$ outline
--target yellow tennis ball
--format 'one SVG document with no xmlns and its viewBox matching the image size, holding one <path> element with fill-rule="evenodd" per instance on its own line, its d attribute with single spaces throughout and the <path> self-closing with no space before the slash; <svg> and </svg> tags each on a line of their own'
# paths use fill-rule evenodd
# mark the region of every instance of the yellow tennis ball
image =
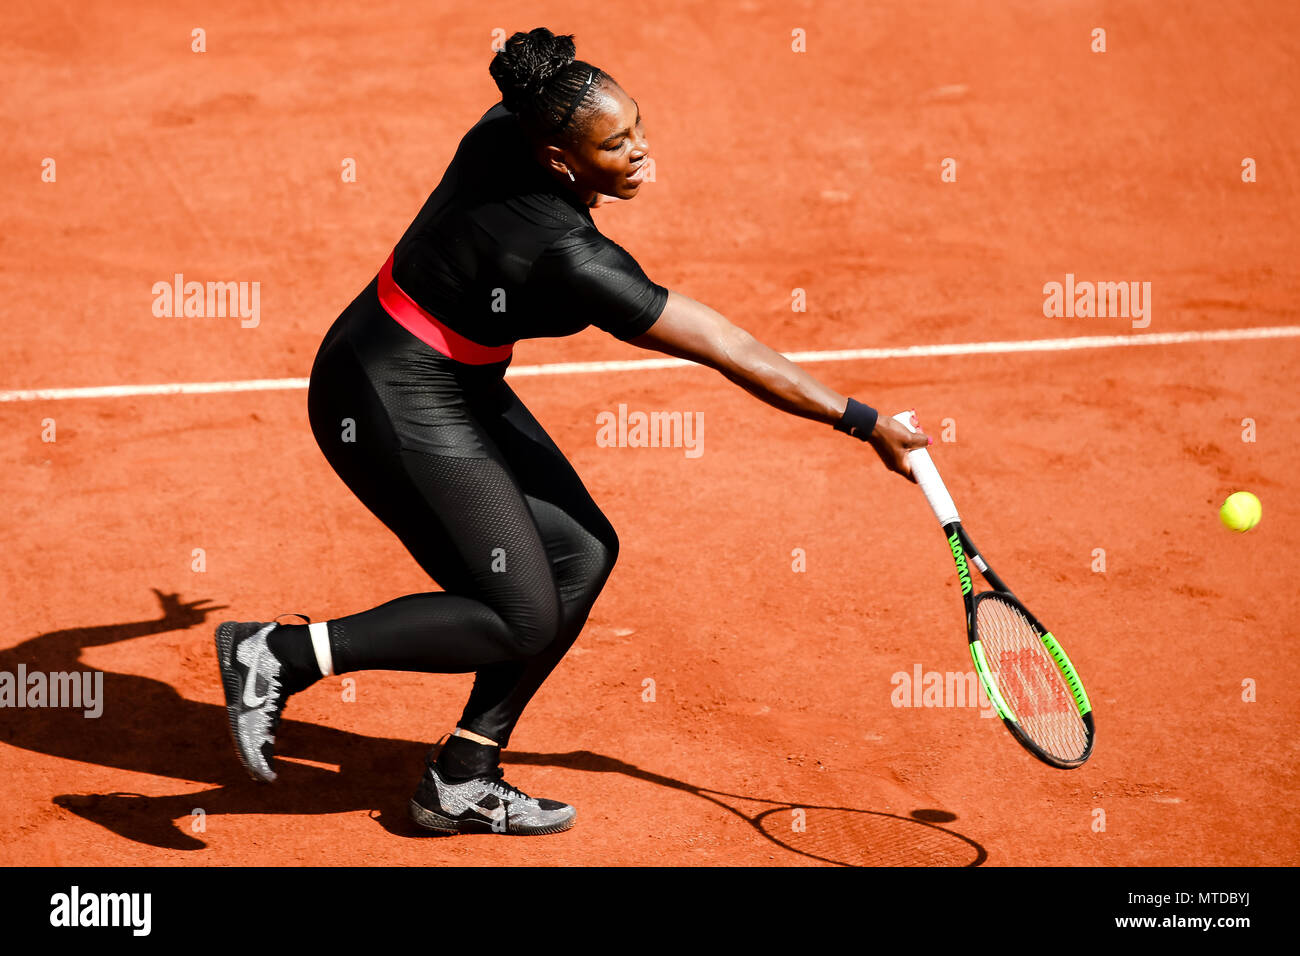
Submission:
<svg viewBox="0 0 1300 956">
<path fill-rule="evenodd" d="M 1256 526 L 1262 517 L 1262 506 L 1258 498 L 1250 492 L 1240 491 L 1228 496 L 1220 510 L 1220 517 L 1224 525 L 1235 532 L 1246 532 Z"/>
</svg>

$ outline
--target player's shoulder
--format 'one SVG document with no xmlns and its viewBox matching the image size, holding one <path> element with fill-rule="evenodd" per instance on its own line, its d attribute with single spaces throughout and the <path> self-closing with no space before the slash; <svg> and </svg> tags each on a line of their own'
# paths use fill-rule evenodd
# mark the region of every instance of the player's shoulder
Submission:
<svg viewBox="0 0 1300 956">
<path fill-rule="evenodd" d="M 620 246 L 598 230 L 594 224 L 562 201 L 555 206 L 557 222 L 562 223 L 561 228 L 556 230 L 546 249 L 547 255 L 575 260 L 584 260 L 613 251 L 622 251 Z"/>
<path fill-rule="evenodd" d="M 619 278 L 636 274 L 641 270 L 633 256 L 619 244 L 599 231 L 592 223 L 568 221 L 564 228 L 557 230 L 541 251 L 534 268 L 534 274 L 540 281 L 589 282 L 600 285 L 619 282 Z"/>
</svg>

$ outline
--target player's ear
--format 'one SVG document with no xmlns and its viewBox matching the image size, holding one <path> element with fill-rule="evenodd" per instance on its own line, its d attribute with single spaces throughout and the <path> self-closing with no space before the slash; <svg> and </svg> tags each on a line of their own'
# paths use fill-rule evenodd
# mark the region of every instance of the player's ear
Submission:
<svg viewBox="0 0 1300 956">
<path fill-rule="evenodd" d="M 569 173 L 572 168 L 563 149 L 559 146 L 548 144 L 541 147 L 540 156 L 543 166 L 551 173 L 567 178 Z"/>
</svg>

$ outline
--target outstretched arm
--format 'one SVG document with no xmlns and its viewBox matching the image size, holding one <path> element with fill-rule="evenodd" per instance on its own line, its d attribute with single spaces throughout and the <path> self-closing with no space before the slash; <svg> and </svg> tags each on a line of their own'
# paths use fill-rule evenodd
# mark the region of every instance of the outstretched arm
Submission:
<svg viewBox="0 0 1300 956">
<path fill-rule="evenodd" d="M 627 341 L 639 347 L 692 361 L 714 369 L 761 400 L 781 410 L 830 425 L 840 423 L 849 400 L 820 382 L 807 372 L 711 308 L 683 294 L 670 290 L 668 301 L 658 321 L 645 333 Z M 922 432 L 912 433 L 887 415 L 880 415 L 868 440 L 887 468 L 912 479 L 905 455 L 909 449 L 926 445 L 929 440 Z"/>
</svg>

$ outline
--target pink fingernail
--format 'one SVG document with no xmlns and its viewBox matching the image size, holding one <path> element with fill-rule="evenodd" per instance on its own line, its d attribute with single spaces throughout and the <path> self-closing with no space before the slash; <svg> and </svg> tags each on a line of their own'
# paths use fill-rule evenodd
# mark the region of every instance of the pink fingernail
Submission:
<svg viewBox="0 0 1300 956">
<path fill-rule="evenodd" d="M 927 443 L 928 445 L 933 444 L 933 440 L 931 436 L 927 438 Z"/>
</svg>

